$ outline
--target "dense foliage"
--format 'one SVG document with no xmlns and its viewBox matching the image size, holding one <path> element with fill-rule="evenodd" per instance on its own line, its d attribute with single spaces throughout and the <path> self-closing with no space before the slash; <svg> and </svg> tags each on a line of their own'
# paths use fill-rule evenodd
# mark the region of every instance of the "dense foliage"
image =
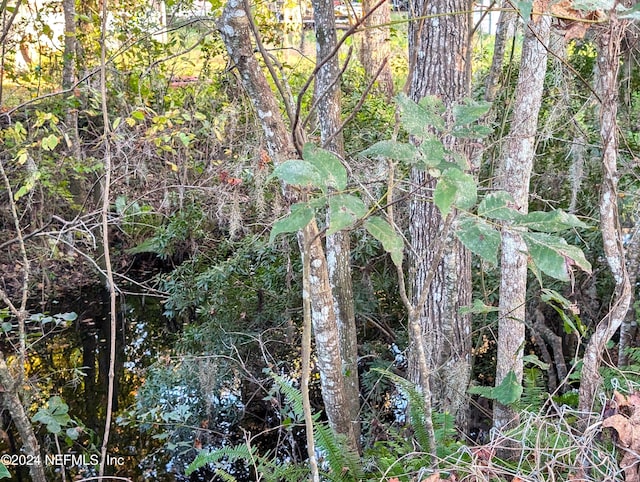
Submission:
<svg viewBox="0 0 640 482">
<path fill-rule="evenodd" d="M 308 255 L 299 233 L 314 220 L 321 238 L 348 231 L 358 345 L 357 373 L 360 387 L 361 454 L 332 430 L 322 406 L 322 377 L 314 354 L 309 391 L 317 456 L 322 480 L 618 480 L 632 473 L 620 463 L 626 453 L 624 421 L 633 418 L 639 402 L 637 302 L 629 312 L 624 331 L 608 343 L 600 371 L 605 380 L 593 411 L 611 419 L 608 430 L 581 425 L 584 414 L 577 410 L 584 347 L 618 295 L 598 226 L 602 175 L 596 39 L 605 17 L 583 37 L 566 40 L 549 60 L 527 214 L 521 213 L 513 198 L 494 184 L 514 101 L 522 36 L 516 35 L 500 77 L 501 90 L 493 104 L 483 99 L 495 36 L 478 31 L 472 41 L 473 98 L 459 99 L 450 110 L 434 95 L 415 103 L 402 93 L 392 101 L 374 87 L 352 49 L 361 50 L 361 34 L 352 32 L 337 54 L 344 69 L 340 80 L 345 156 L 321 148 L 316 100 L 308 87 L 315 73 L 314 33 L 284 21 L 276 6 L 258 1 L 251 14 L 267 55 L 260 59 L 284 112 L 293 104 L 307 140 L 297 159 L 274 159 L 261 125 L 266 113 L 256 112 L 235 66 L 229 63 L 216 23 L 223 6 L 214 1 L 204 14 L 193 12 L 200 2 L 167 2 L 167 27 L 141 3 L 127 2 L 112 7 L 107 43 L 101 42 L 99 4 L 75 1 L 75 49 L 66 53 L 42 16 L 21 16 L 4 30 L 0 124 L 0 235 L 2 360 L 0 383 L 19 399 L 43 453 L 101 454 L 109 367 L 109 321 L 92 319 L 94 311 L 118 317 L 118 340 L 125 339 L 114 362 L 117 382 L 110 453 L 126 455 L 126 463 L 106 470 L 132 480 L 306 480 L 309 476 L 303 383 L 304 255 Z M 435 399 L 432 412 L 419 388 L 409 381 L 407 355 L 413 341 L 400 276 L 413 276 L 407 269 L 409 203 L 415 189 L 408 174 L 418 168 L 437 181 L 428 199 L 450 223 L 447 228 L 472 254 L 473 305 L 464 308 L 473 318 L 472 383 L 463 389 L 471 400 L 468 431 L 459 431 L 454 417 Z M 640 71 L 636 63 L 637 9 L 619 10 L 629 18 L 619 90 L 619 221 L 634 292 L 639 260 L 637 156 L 640 148 Z M 525 367 L 522 384 L 513 372 L 495 386 L 501 243 L 505 232 L 520 232 L 528 251 L 527 336 L 522 345 Z M 406 13 L 395 11 L 391 25 L 392 68 L 397 86 L 407 79 Z M 1 452 L 17 454 L 27 442 L 5 392 Z M 492 431 L 492 403 L 514 407 L 522 414 L 517 426 Z M 93 460 L 66 468 L 45 467 L 48 477 L 90 477 L 99 473 Z M 451 137 L 468 141 L 471 160 L 448 149 Z M 101 284 L 117 286 L 119 311 L 113 314 Z M 72 63 L 74 87 L 62 91 L 64 66 Z M 27 473 L 0 459 L 0 477 Z M 603 5 L 575 3 L 573 12 L 605 12 Z M 529 19 L 531 2 L 518 2 L 518 14 Z M 431 420 L 437 446 L 432 446 L 427 420 Z M 105 166 L 110 166 L 111 183 L 105 187 Z M 556 28 L 567 19 L 556 12 Z M 100 47 L 109 53 L 100 66 Z M 1 5 L 5 18 L 15 8 Z M 55 48 L 34 38 L 53 39 Z M 100 212 L 106 192 L 109 209 Z"/>
</svg>

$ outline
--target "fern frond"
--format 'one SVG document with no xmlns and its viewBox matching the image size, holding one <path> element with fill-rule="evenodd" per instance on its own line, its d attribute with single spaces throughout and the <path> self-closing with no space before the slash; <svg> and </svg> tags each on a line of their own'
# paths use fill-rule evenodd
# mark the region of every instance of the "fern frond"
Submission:
<svg viewBox="0 0 640 482">
<path fill-rule="evenodd" d="M 391 372 L 373 368 L 395 383 L 397 388 L 407 399 L 409 406 L 409 421 L 413 429 L 415 439 L 421 449 L 426 452 L 429 451 L 430 439 L 425 425 L 426 415 L 424 401 L 424 397 L 415 384 Z"/>
<path fill-rule="evenodd" d="M 525 410 L 536 412 L 540 410 L 548 395 L 545 388 L 545 381 L 542 371 L 536 367 L 532 367 L 530 368 L 525 368 L 523 376 L 523 393 L 519 402 Z"/>
<path fill-rule="evenodd" d="M 185 472 L 185 475 L 189 476 L 190 474 L 208 464 L 214 464 L 224 459 L 231 462 L 252 460 L 256 455 L 253 447 L 249 447 L 245 444 L 241 444 L 233 447 L 224 447 L 210 451 L 201 451 L 187 468 Z"/>
<path fill-rule="evenodd" d="M 265 482 L 299 481 L 308 480 L 310 472 L 309 467 L 305 467 L 297 464 L 284 464 L 275 459 L 271 460 L 265 460 L 262 457 L 259 461 L 259 470 Z"/>
<path fill-rule="evenodd" d="M 326 476 L 331 480 L 335 482 L 348 482 L 361 480 L 364 478 L 359 455 L 350 450 L 347 446 L 345 437 L 334 433 L 327 424 L 319 422 L 314 425 L 314 434 L 318 448 L 324 450 L 325 460 L 330 469 Z"/>
<path fill-rule="evenodd" d="M 290 382 L 285 378 L 273 372 L 270 373 L 270 374 L 279 390 L 285 397 L 286 401 L 296 417 L 297 421 L 300 421 L 304 419 L 304 411 L 302 395 L 300 390 L 292 386 Z"/>
<path fill-rule="evenodd" d="M 216 469 L 215 472 L 216 476 L 220 478 L 224 482 L 237 482 L 237 479 L 230 474 L 225 471 L 221 469 Z"/>
</svg>

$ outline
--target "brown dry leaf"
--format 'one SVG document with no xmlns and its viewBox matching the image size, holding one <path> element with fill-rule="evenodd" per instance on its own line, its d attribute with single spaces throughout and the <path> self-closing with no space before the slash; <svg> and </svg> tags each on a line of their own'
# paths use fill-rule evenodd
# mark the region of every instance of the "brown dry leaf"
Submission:
<svg viewBox="0 0 640 482">
<path fill-rule="evenodd" d="M 562 19 L 566 19 L 571 20 L 579 18 L 583 18 L 582 13 L 572 8 L 572 0 L 561 0 L 551 5 L 551 13 L 556 16 Z"/>
<path fill-rule="evenodd" d="M 422 482 L 446 482 L 445 479 L 441 479 L 439 473 L 435 473 L 422 480 Z"/>
<path fill-rule="evenodd" d="M 618 408 L 628 406 L 628 404 L 627 397 L 619 392 L 618 391 L 614 391 L 614 400 L 617 404 Z"/>
<path fill-rule="evenodd" d="M 552 14 L 558 19 L 561 28 L 564 29 L 564 36 L 567 41 L 573 39 L 580 39 L 584 37 L 591 23 L 584 22 L 583 20 L 589 19 L 593 16 L 594 12 L 586 12 L 577 10 L 573 8 L 573 0 L 561 0 L 552 4 L 550 9 Z"/>
<path fill-rule="evenodd" d="M 634 429 L 629 419 L 623 415 L 617 414 L 603 420 L 602 427 L 615 429 L 618 434 L 620 446 L 621 445 L 628 448 L 632 445 L 634 438 Z"/>
<path fill-rule="evenodd" d="M 567 41 L 574 39 L 583 39 L 589 27 L 589 24 L 582 22 L 575 22 L 570 22 L 570 26 L 565 30 L 564 36 Z"/>
<path fill-rule="evenodd" d="M 537 23 L 540 17 L 540 13 L 547 11 L 549 6 L 549 0 L 534 0 L 532 6 L 532 19 L 533 23 Z"/>
<path fill-rule="evenodd" d="M 631 394 L 630 394 L 627 399 L 628 403 L 634 407 L 634 410 L 640 408 L 640 392 L 635 392 Z"/>
</svg>

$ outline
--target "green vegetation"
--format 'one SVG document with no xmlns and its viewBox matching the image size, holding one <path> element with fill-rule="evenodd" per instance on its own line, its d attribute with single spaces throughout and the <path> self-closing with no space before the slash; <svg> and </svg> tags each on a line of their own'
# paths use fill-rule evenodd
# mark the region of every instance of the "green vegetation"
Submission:
<svg viewBox="0 0 640 482">
<path fill-rule="evenodd" d="M 598 38 L 615 12 L 608 12 L 580 38 L 571 39 L 548 62 L 528 205 L 524 210 L 496 181 L 514 106 L 523 37 L 517 34 L 500 76 L 500 90 L 494 103 L 484 101 L 485 83 L 493 56 L 493 36 L 478 32 L 471 43 L 472 96 L 451 102 L 433 94 L 414 102 L 405 92 L 390 99 L 372 85 L 359 58 L 364 33 L 352 32 L 339 50 L 343 155 L 332 150 L 322 138 L 314 83 L 315 35 L 285 22 L 270 2 L 252 4 L 252 19 L 261 39 L 250 44 L 291 127 L 294 116 L 305 143 L 278 159 L 263 123 L 273 114 L 258 111 L 217 29 L 224 5 L 212 1 L 207 15 L 187 15 L 188 2 L 166 2 L 172 22 L 164 40 L 145 5 L 129 2 L 114 8 L 105 64 L 100 63 L 100 14 L 97 2 L 75 2 L 76 45 L 72 55 L 73 89 L 63 90 L 64 47 L 36 51 L 30 64 L 20 66 L 20 35 L 32 27 L 41 39 L 55 36 L 41 19 L 20 18 L 6 32 L 8 49 L 3 54 L 0 123 L 0 266 L 4 272 L 0 293 L 0 398 L 7 415 L 1 427 L 0 453 L 69 453 L 102 456 L 106 439 L 115 453 L 131 456 L 125 468 L 96 466 L 44 467 L 49 480 L 113 475 L 160 480 L 299 481 L 314 477 L 306 447 L 312 438 L 321 481 L 418 481 L 621 480 L 629 476 L 622 422 L 604 419 L 637 417 L 640 378 L 636 301 L 616 336 L 603 342 L 601 385 L 590 415 L 578 409 L 585 347 L 622 292 L 599 224 L 601 212 L 602 115 L 597 83 Z M 453 388 L 466 394 L 471 406 L 463 420 L 443 408 L 448 402 L 423 393 L 408 357 L 416 342 L 403 278 L 411 279 L 410 203 L 418 191 L 444 219 L 440 242 L 446 246 L 458 239 L 470 254 L 474 301 L 462 310 L 472 319 L 471 384 Z M 327 340 L 313 338 L 310 367 L 303 366 L 304 344 L 306 313 L 305 259 L 314 248 L 304 234 L 310 225 L 317 226 L 312 242 L 347 232 L 358 360 L 343 375 L 356 371 L 360 394 L 358 450 L 333 428 L 323 405 L 325 384 L 318 347 Z M 640 80 L 636 46 L 630 45 L 621 60 L 617 123 L 619 133 L 616 213 L 623 256 L 612 262 L 624 266 L 634 295 L 640 257 L 638 220 Z M 525 361 L 521 382 L 515 369 L 495 385 L 501 262 L 505 236 L 519 235 L 528 257 L 526 337 L 517 349 Z M 76 298 L 95 285 L 91 295 L 117 319 L 118 338 L 133 340 L 112 358 L 108 323 L 95 323 L 84 306 L 44 309 L 38 301 Z M 406 14 L 394 13 L 390 33 L 392 78 L 399 93 L 409 74 Z M 110 357 L 117 380 L 110 437 L 104 426 Z M 491 428 L 494 404 L 518 410 L 521 418 L 512 426 Z M 34 477 L 28 468 L 0 462 L 0 478 Z M 604 10 L 604 6 L 571 2 L 573 15 Z M 104 284 L 118 289 L 118 313 L 104 298 Z M 637 27 L 637 8 L 618 12 L 629 29 Z M 428 175 L 429 187 L 412 185 L 411 171 Z M 529 20 L 532 2 L 518 2 L 518 14 Z M 466 143 L 464 152 L 451 148 L 452 138 Z M 302 382 L 306 367 L 312 370 L 308 388 Z M 335 259 L 323 253 L 321 260 L 331 267 Z M 310 409 L 313 436 L 304 420 Z M 2 4 L 5 17 L 14 7 Z"/>
</svg>

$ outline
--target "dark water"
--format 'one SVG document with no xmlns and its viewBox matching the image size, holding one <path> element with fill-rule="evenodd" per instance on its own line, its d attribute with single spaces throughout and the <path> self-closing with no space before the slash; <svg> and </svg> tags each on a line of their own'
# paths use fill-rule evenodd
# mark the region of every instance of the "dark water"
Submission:
<svg viewBox="0 0 640 482">
<path fill-rule="evenodd" d="M 50 323 L 45 327 L 32 321 L 29 326 L 29 358 L 27 364 L 29 407 L 31 416 L 46 405 L 49 398 L 59 396 L 66 403 L 71 420 L 66 422 L 57 436 L 40 423 L 34 422 L 49 480 L 62 480 L 64 470 L 65 480 L 98 475 L 93 465 L 99 458 L 106 413 L 109 364 L 110 325 L 108 292 L 101 286 L 91 286 L 72 296 L 49 300 L 31 308 L 31 312 L 54 316 L 64 313 L 74 313 L 78 316 L 65 327 Z M 118 296 L 114 413 L 110 437 L 107 473 L 136 480 L 148 480 L 148 469 L 153 466 L 154 480 L 172 481 L 177 479 L 167 471 L 163 462 L 162 443 L 145 436 L 136 423 L 122 424 L 129 410 L 135 406 L 137 392 L 144 380 L 146 369 L 167 352 L 177 336 L 171 325 L 162 315 L 162 306 L 157 298 L 135 294 Z M 6 435 L 0 443 L 0 453 L 19 455 L 21 444 L 6 410 L 2 417 L 2 427 Z M 31 480 L 26 467 L 12 466 L 10 470 L 15 481 Z M 66 428 L 80 434 L 75 441 L 67 437 Z M 3 352 L 9 357 L 12 350 L 11 343 L 4 343 Z"/>
</svg>

